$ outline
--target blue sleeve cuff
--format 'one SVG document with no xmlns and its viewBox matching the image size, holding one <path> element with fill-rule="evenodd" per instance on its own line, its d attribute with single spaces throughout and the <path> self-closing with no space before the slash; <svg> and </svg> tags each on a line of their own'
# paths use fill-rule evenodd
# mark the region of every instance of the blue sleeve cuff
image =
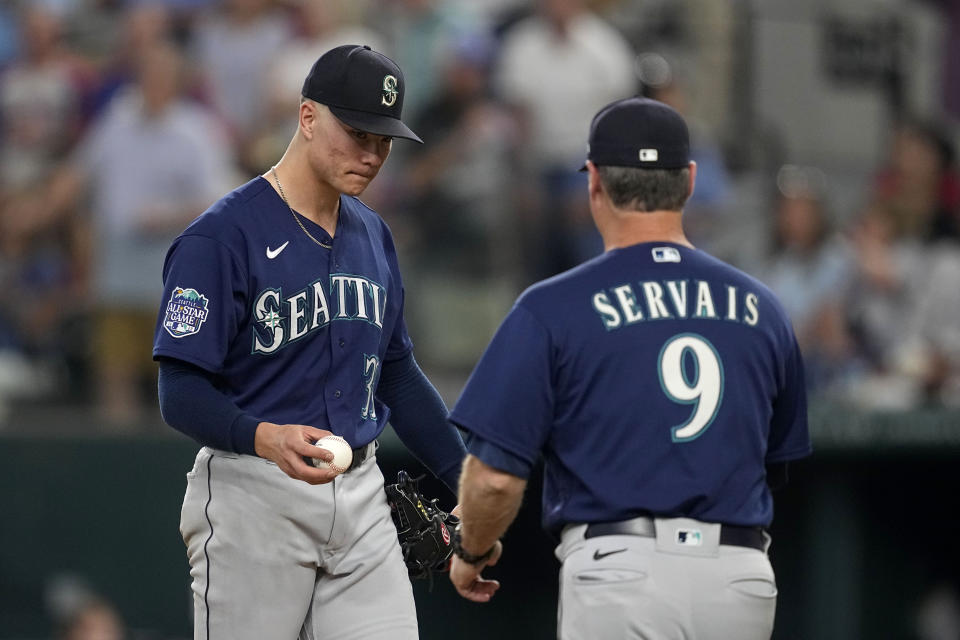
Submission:
<svg viewBox="0 0 960 640">
<path fill-rule="evenodd" d="M 532 465 L 522 458 L 504 449 L 496 444 L 471 432 L 467 438 L 467 451 L 489 466 L 521 478 L 527 479 L 532 471 Z"/>
<path fill-rule="evenodd" d="M 458 495 L 459 481 L 462 471 L 462 467 L 463 457 L 459 461 L 448 470 L 437 474 L 439 479 L 452 491 L 454 495 Z"/>
<path fill-rule="evenodd" d="M 231 439 L 235 452 L 254 456 L 257 455 L 255 449 L 255 435 L 258 424 L 262 421 L 245 413 L 238 416 L 231 426 Z"/>
</svg>

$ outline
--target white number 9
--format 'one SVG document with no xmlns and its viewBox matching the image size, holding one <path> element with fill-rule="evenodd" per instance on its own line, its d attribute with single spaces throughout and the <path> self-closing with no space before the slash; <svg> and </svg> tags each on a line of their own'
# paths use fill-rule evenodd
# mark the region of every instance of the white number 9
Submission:
<svg viewBox="0 0 960 640">
<path fill-rule="evenodd" d="M 697 438 L 708 428 L 714 419 L 722 401 L 724 383 L 723 368 L 718 353 L 711 343 L 703 337 L 695 334 L 680 334 L 669 340 L 661 350 L 658 363 L 659 380 L 665 393 L 674 403 L 695 404 L 694 410 L 686 422 L 672 428 L 672 438 L 674 442 L 683 442 Z M 686 363 L 688 357 L 692 358 L 693 379 L 688 378 Z"/>
</svg>

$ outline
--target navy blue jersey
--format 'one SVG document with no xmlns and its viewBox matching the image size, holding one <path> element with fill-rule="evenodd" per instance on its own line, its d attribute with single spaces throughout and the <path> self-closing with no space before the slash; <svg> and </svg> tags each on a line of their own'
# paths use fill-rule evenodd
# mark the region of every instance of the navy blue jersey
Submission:
<svg viewBox="0 0 960 640">
<path fill-rule="evenodd" d="M 169 250 L 163 271 L 164 295 L 155 334 L 154 357 L 171 357 L 194 364 L 213 374 L 221 390 L 243 410 L 259 419 L 281 424 L 304 424 L 333 431 L 356 447 L 372 441 L 385 426 L 388 411 L 374 396 L 382 363 L 405 357 L 412 348 L 403 319 L 403 289 L 391 233 L 380 217 L 354 197 L 342 196 L 335 239 L 306 218 L 299 218 L 312 235 L 332 248 L 317 245 L 300 227 L 286 204 L 265 179 L 258 177 L 219 200 L 180 235 Z"/>
<path fill-rule="evenodd" d="M 687 517 L 736 525 L 770 525 L 773 502 L 765 479 L 765 464 L 799 458 L 810 454 L 802 359 L 789 321 L 774 295 L 759 281 L 700 251 L 673 244 L 647 243 L 610 251 L 565 273 L 534 285 L 520 296 L 478 363 L 452 413 L 452 420 L 477 436 L 484 443 L 532 465 L 542 453 L 545 464 L 543 524 L 552 531 L 567 523 L 621 520 L 641 514 Z M 497 467 L 496 455 L 483 461 Z"/>
</svg>

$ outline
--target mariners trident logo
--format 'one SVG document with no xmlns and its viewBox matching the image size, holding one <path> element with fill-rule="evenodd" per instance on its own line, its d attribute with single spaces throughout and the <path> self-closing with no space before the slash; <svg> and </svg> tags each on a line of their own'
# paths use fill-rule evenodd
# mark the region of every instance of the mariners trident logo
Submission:
<svg viewBox="0 0 960 640">
<path fill-rule="evenodd" d="M 392 75 L 386 75 L 383 80 L 383 90 L 384 94 L 381 101 L 383 105 L 390 107 L 395 104 L 398 96 L 397 86 L 398 82 L 396 77 Z"/>
<path fill-rule="evenodd" d="M 182 288 L 178 286 L 174 288 L 166 309 L 163 325 L 164 329 L 174 338 L 180 338 L 197 333 L 208 316 L 208 299 L 193 288 Z"/>
</svg>

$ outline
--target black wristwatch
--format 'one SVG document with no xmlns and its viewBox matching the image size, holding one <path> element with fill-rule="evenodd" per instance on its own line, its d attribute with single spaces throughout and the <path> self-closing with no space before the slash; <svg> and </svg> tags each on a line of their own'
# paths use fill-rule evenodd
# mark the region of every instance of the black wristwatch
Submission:
<svg viewBox="0 0 960 640">
<path fill-rule="evenodd" d="M 452 539 L 453 553 L 469 564 L 478 565 L 488 560 L 492 555 L 496 547 L 496 543 L 482 554 L 472 554 L 464 550 L 461 545 L 461 531 L 462 523 L 458 523 L 454 530 Z"/>
</svg>

